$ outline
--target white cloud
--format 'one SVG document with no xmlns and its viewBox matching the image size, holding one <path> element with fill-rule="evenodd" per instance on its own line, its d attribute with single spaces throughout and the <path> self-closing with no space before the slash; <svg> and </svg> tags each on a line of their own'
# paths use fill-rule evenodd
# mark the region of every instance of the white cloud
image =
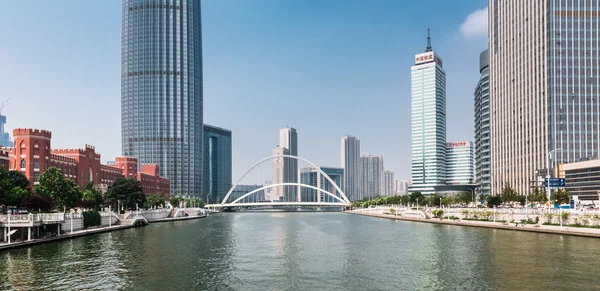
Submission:
<svg viewBox="0 0 600 291">
<path fill-rule="evenodd" d="M 486 8 L 477 10 L 468 15 L 465 21 L 461 24 L 460 29 L 461 34 L 466 37 L 487 36 L 488 28 L 488 8 Z"/>
</svg>

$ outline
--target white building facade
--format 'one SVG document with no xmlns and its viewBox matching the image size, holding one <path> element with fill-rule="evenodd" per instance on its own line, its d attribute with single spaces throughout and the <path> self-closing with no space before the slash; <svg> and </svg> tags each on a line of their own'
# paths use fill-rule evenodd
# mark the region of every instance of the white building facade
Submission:
<svg viewBox="0 0 600 291">
<path fill-rule="evenodd" d="M 447 143 L 447 185 L 462 184 L 473 184 L 475 179 L 474 164 L 474 143 L 469 141 L 462 142 L 455 142 Z"/>
</svg>

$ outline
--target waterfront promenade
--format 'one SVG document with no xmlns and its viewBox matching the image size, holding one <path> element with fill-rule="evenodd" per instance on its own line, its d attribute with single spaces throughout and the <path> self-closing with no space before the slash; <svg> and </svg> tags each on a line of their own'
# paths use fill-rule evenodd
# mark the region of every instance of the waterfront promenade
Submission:
<svg viewBox="0 0 600 291">
<path fill-rule="evenodd" d="M 488 221 L 464 220 L 463 210 L 478 211 L 491 211 L 491 209 L 462 209 L 458 208 L 450 209 L 442 209 L 450 213 L 444 213 L 443 217 L 455 216 L 459 219 L 441 219 L 437 217 L 433 217 L 432 212 L 436 208 L 422 209 L 417 210 L 408 208 L 388 206 L 379 206 L 375 208 L 355 209 L 346 213 L 382 218 L 407 221 L 449 225 L 498 229 L 541 233 L 570 235 L 600 238 L 600 228 L 596 228 L 576 226 L 571 226 L 566 224 L 577 220 L 581 221 L 585 217 L 593 214 L 590 213 L 573 215 L 565 221 L 563 226 L 551 225 L 545 225 L 542 223 L 544 214 L 558 212 L 553 209 L 531 209 L 527 210 L 521 209 L 514 209 L 511 211 L 506 209 L 496 213 L 496 218 L 492 218 Z M 525 217 L 532 218 L 536 216 L 541 220 L 536 224 L 520 223 Z M 395 209 L 394 214 L 390 214 L 390 209 Z M 554 224 L 557 218 L 553 218 Z"/>
<path fill-rule="evenodd" d="M 207 216 L 206 212 L 202 209 L 198 208 L 178 208 L 174 209 L 160 209 L 133 211 L 118 215 L 111 213 L 103 213 L 103 223 L 100 227 L 87 228 L 83 228 L 83 217 L 80 215 L 58 213 L 54 215 L 63 217 L 62 224 L 64 233 L 59 235 L 45 237 L 35 238 L 27 240 L 14 241 L 10 243 L 6 241 L 0 241 L 0 251 L 63 240 L 89 235 L 131 228 L 138 226 L 137 220 L 144 220 L 144 224 L 175 221 L 188 220 L 202 218 Z M 71 216 L 82 221 L 73 223 L 75 230 L 70 230 Z M 1 215 L 0 220 L 6 220 L 6 215 Z M 108 223 L 107 217 L 112 217 L 111 223 Z"/>
</svg>

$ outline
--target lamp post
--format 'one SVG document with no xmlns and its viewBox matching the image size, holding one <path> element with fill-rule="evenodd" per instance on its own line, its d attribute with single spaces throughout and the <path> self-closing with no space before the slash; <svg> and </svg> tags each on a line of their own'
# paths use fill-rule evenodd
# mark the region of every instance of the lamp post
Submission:
<svg viewBox="0 0 600 291">
<path fill-rule="evenodd" d="M 111 207 L 109 204 L 109 229 L 111 226 L 112 214 Z"/>
<path fill-rule="evenodd" d="M 472 193 L 472 202 L 475 207 L 475 199 L 474 190 L 475 189 L 471 188 L 470 189 Z"/>
<path fill-rule="evenodd" d="M 547 200 L 550 201 L 550 157 L 552 153 L 563 149 L 561 148 L 559 148 L 548 152 L 547 157 L 547 171 L 546 182 Z"/>
<path fill-rule="evenodd" d="M 440 210 L 442 207 L 442 197 L 440 197 Z"/>
<path fill-rule="evenodd" d="M 73 218 L 74 214 L 73 210 L 71 210 L 70 221 L 71 234 L 73 234 Z"/>
<path fill-rule="evenodd" d="M 10 228 L 11 224 L 10 226 L 11 218 L 11 212 L 9 209 L 7 212 L 8 228 L 8 244 L 12 243 L 11 242 L 11 232 Z"/>
</svg>

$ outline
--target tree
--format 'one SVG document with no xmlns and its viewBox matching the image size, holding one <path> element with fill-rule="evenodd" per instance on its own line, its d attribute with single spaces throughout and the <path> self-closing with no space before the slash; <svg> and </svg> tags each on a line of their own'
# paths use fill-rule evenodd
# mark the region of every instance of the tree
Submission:
<svg viewBox="0 0 600 291">
<path fill-rule="evenodd" d="M 487 197 L 487 199 L 488 207 L 492 208 L 492 207 L 501 205 L 503 201 L 502 197 L 498 195 L 491 195 Z"/>
<path fill-rule="evenodd" d="M 41 212 L 48 211 L 52 210 L 54 203 L 50 197 L 45 196 L 41 196 L 37 194 L 33 193 L 28 193 L 23 199 L 21 205 L 31 210 L 36 210 Z"/>
<path fill-rule="evenodd" d="M 10 170 L 9 172 L 8 170 L 8 177 L 13 187 L 19 187 L 24 190 L 26 190 L 29 194 L 31 187 L 30 183 L 28 179 L 22 172 L 14 170 Z"/>
<path fill-rule="evenodd" d="M 35 186 L 35 192 L 42 197 L 49 197 L 54 203 L 56 208 L 60 210 L 66 208 L 71 208 L 75 207 L 78 201 L 81 200 L 81 192 L 79 187 L 72 179 L 65 179 L 61 170 L 55 167 L 50 167 L 40 175 L 39 184 Z"/>
<path fill-rule="evenodd" d="M 94 187 L 92 182 L 89 182 L 86 186 L 82 194 L 82 199 L 80 205 L 85 208 L 91 208 L 89 209 L 99 210 L 102 206 L 104 201 L 103 197 L 102 192 Z"/>
<path fill-rule="evenodd" d="M 522 195 L 520 195 L 519 197 L 518 195 L 518 199 L 517 197 L 519 204 L 520 202 L 521 206 L 524 206 L 526 202 L 526 197 Z"/>
<path fill-rule="evenodd" d="M 505 185 L 502 190 L 501 195 L 503 202 L 511 202 L 518 201 L 518 193 L 509 185 Z"/>
<path fill-rule="evenodd" d="M 162 193 L 155 193 L 150 195 L 145 199 L 147 199 L 146 206 L 149 208 L 156 207 L 160 207 L 165 205 L 165 200 Z"/>
<path fill-rule="evenodd" d="M 174 207 L 179 207 L 179 205 L 182 200 L 180 197 L 176 196 L 171 196 L 169 201 L 173 208 Z"/>
<path fill-rule="evenodd" d="M 570 203 L 570 196 L 569 191 L 563 188 L 557 190 L 551 198 L 559 204 L 566 204 Z"/>
<path fill-rule="evenodd" d="M 419 191 L 415 191 L 415 192 L 410 193 L 409 197 L 409 201 L 412 203 L 417 203 L 417 200 L 422 202 L 422 201 L 426 200 L 423 198 L 425 198 L 423 194 Z"/>
<path fill-rule="evenodd" d="M 543 203 L 547 201 L 547 198 L 544 190 L 539 187 L 535 187 L 530 195 L 528 199 L 532 202 L 536 202 Z"/>
<path fill-rule="evenodd" d="M 461 192 L 458 196 L 458 201 L 461 203 L 470 204 L 468 203 L 472 202 L 472 193 L 470 192 Z"/>
<path fill-rule="evenodd" d="M 109 186 L 105 195 L 105 200 L 107 205 L 111 205 L 113 209 L 117 209 L 119 203 L 126 209 L 136 209 L 136 207 L 142 207 L 145 205 L 146 199 L 143 189 L 140 182 L 134 179 L 122 177 L 116 180 L 113 184 Z"/>
</svg>

